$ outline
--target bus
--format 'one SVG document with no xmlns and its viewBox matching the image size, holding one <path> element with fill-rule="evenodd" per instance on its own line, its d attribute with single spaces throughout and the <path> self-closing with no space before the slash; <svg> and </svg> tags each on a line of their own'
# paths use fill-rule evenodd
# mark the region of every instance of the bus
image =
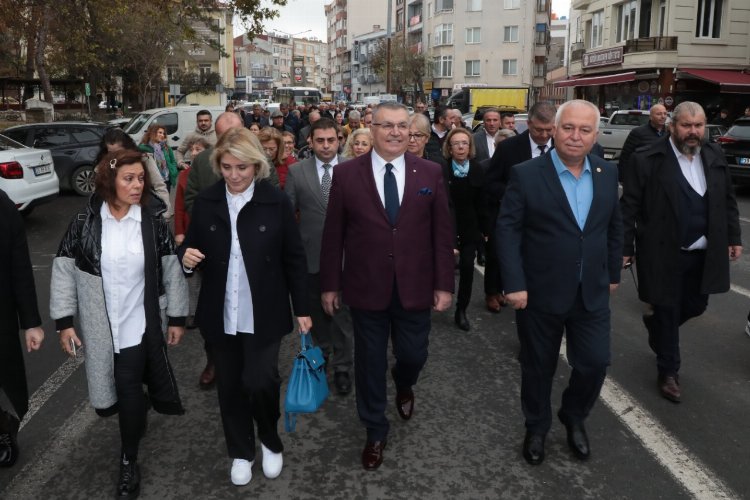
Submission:
<svg viewBox="0 0 750 500">
<path fill-rule="evenodd" d="M 273 103 L 283 103 L 288 104 L 293 101 L 298 105 L 310 104 L 317 105 L 321 102 L 322 96 L 320 89 L 308 87 L 281 87 L 274 90 L 273 95 Z"/>
</svg>

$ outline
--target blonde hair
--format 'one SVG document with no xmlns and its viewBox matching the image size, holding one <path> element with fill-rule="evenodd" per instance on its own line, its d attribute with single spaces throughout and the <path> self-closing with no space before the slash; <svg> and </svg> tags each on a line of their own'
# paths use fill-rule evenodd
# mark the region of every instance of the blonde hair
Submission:
<svg viewBox="0 0 750 500">
<path fill-rule="evenodd" d="M 215 147 L 211 156 L 211 163 L 214 173 L 221 177 L 221 159 L 225 154 L 229 154 L 246 163 L 255 165 L 256 169 L 255 176 L 256 181 L 269 177 L 270 173 L 270 167 L 257 136 L 245 128 L 232 128 L 221 135 Z"/>
<path fill-rule="evenodd" d="M 360 129 L 355 129 L 350 133 L 346 142 L 344 148 L 342 155 L 347 158 L 354 158 L 356 155 L 353 150 L 353 144 L 357 137 L 362 135 L 366 135 L 372 149 L 372 136 L 371 132 L 369 128 L 358 128 Z"/>
</svg>

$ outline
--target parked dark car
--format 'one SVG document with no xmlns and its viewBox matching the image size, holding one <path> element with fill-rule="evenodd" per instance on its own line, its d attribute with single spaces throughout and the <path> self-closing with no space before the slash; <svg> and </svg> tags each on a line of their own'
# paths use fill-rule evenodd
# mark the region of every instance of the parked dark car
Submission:
<svg viewBox="0 0 750 500">
<path fill-rule="evenodd" d="M 725 135 L 716 138 L 716 142 L 722 147 L 728 163 L 732 177 L 734 181 L 750 182 L 750 118 L 740 118 L 734 122 Z"/>
<path fill-rule="evenodd" d="M 4 129 L 3 134 L 27 146 L 51 151 L 55 169 L 60 180 L 60 187 L 71 189 L 79 195 L 88 195 L 94 191 L 94 162 L 98 153 L 102 136 L 109 127 L 108 124 L 84 122 L 54 122 L 19 125 Z"/>
</svg>

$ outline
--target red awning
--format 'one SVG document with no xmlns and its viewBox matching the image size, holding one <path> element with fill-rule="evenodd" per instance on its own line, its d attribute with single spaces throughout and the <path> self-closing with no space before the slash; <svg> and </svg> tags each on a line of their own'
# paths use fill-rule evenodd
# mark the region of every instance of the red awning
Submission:
<svg viewBox="0 0 750 500">
<path fill-rule="evenodd" d="M 624 73 L 605 75 L 601 75 L 586 77 L 573 77 L 569 79 L 556 82 L 554 82 L 554 87 L 572 87 L 589 86 L 610 84 L 627 82 L 635 80 L 636 72 L 634 71 Z"/>
<path fill-rule="evenodd" d="M 750 75 L 741 71 L 727 70 L 701 69 L 684 69 L 680 68 L 680 72 L 688 74 L 696 78 L 713 83 L 718 84 L 721 92 L 739 93 L 750 92 Z"/>
</svg>

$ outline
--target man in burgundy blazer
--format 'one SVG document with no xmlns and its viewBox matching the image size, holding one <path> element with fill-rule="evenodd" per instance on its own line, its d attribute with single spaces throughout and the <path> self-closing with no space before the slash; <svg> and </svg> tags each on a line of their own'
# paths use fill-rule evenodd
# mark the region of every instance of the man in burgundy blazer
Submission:
<svg viewBox="0 0 750 500">
<path fill-rule="evenodd" d="M 355 381 L 358 413 L 367 430 L 367 442 L 362 455 L 363 468 L 376 469 L 382 462 L 389 426 L 386 416 L 386 379 L 388 338 L 392 338 L 396 363 L 391 372 L 397 391 L 396 406 L 401 419 L 408 420 L 412 415 L 415 400 L 412 389 L 426 360 L 431 310 L 442 311 L 450 307 L 454 283 L 453 230 L 446 191 L 440 166 L 405 153 L 408 141 L 408 111 L 398 103 L 384 103 L 377 107 L 372 122 L 373 151 L 337 166 L 332 183 L 322 241 L 320 273 L 323 306 L 328 314 L 333 314 L 343 300 L 350 308 L 354 327 L 355 359 Z"/>
</svg>

